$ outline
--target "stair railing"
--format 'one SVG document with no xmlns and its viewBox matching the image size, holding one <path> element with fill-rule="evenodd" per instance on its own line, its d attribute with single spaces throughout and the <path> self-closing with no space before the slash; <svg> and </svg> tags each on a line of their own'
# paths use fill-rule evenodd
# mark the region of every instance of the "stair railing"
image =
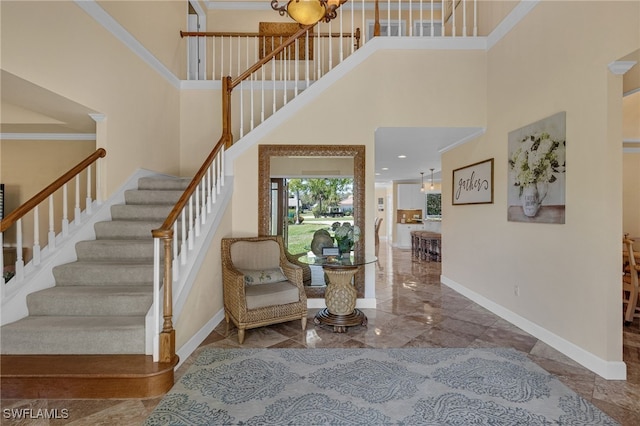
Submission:
<svg viewBox="0 0 640 426">
<path fill-rule="evenodd" d="M 156 362 L 173 362 L 175 355 L 175 331 L 173 327 L 173 283 L 179 279 L 182 266 L 187 264 L 189 257 L 197 255 L 193 251 L 195 239 L 200 236 L 201 226 L 206 224 L 212 213 L 214 204 L 224 185 L 224 149 L 226 141 L 223 135 L 197 172 L 184 192 L 161 226 L 152 231 L 154 242 L 154 279 L 153 314 L 155 327 L 154 334 L 158 339 L 153 346 L 153 357 Z M 165 261 L 162 262 L 161 250 Z"/>
<path fill-rule="evenodd" d="M 179 267 L 185 265 L 195 237 L 199 236 L 199 225 L 205 222 L 217 195 L 224 184 L 224 151 L 233 145 L 232 106 L 234 88 L 238 88 L 235 100 L 239 103 L 238 130 L 240 138 L 271 115 L 315 81 L 358 49 L 361 43 L 360 29 L 355 27 L 354 6 L 359 0 L 352 0 L 350 19 L 352 31 L 345 36 L 343 29 L 345 5 L 339 8 L 337 22 L 330 21 L 328 32 L 320 32 L 320 24 L 303 26 L 285 40 L 283 36 L 267 36 L 250 33 L 181 32 L 181 38 L 211 38 L 210 48 L 214 55 L 211 73 L 188 72 L 198 79 L 217 79 L 219 74 L 222 84 L 222 135 L 161 227 L 152 231 L 154 242 L 154 305 L 158 340 L 154 344 L 154 361 L 172 362 L 175 356 L 175 331 L 173 327 L 173 284 L 180 276 Z M 398 13 L 398 29 L 408 9 L 409 21 L 418 4 L 419 16 L 423 19 L 423 5 L 430 4 L 430 31 L 425 35 L 424 26 L 420 21 L 419 36 L 444 36 L 445 21 L 456 20 L 453 0 L 394 0 Z M 380 27 L 393 28 L 391 0 L 387 1 L 387 21 L 380 21 L 379 1 L 375 0 L 374 10 L 375 20 L 370 23 L 365 13 L 361 13 L 362 27 L 371 23 L 371 35 L 382 35 Z M 237 61 L 236 71 L 253 60 L 258 59 L 237 77 L 223 76 L 226 66 L 231 71 Z M 436 15 L 440 17 L 443 30 L 439 35 L 435 30 Z M 224 57 L 225 36 L 228 41 L 228 51 L 237 55 Z M 467 3 L 475 0 L 456 0 L 456 6 L 460 4 L 466 9 Z M 437 3 L 442 11 L 449 7 L 450 12 L 435 14 Z M 161 241 L 164 258 L 163 269 L 160 260 Z M 332 32 L 332 25 L 339 25 L 339 32 Z M 361 10 L 366 11 L 365 1 L 361 0 Z M 387 36 L 404 35 L 386 31 Z M 270 110 L 266 108 L 267 98 L 272 105 Z M 310 63 L 316 54 L 322 58 Z M 337 38 L 338 42 L 332 45 L 332 38 Z M 215 41 L 216 36 L 221 39 L 218 45 Z M 416 35 L 412 27 L 409 34 Z M 466 34 L 466 11 L 464 25 Z M 181 241 L 176 237 L 181 233 Z M 162 313 L 160 310 L 162 296 Z"/>
<path fill-rule="evenodd" d="M 3 271 L 2 294 L 4 299 L 7 286 L 17 285 L 24 280 L 26 275 L 38 268 L 44 258 L 55 252 L 57 246 L 67 237 L 73 228 L 78 228 L 83 220 L 93 212 L 93 193 L 95 187 L 95 201 L 97 205 L 102 204 L 103 184 L 101 180 L 101 164 L 98 160 L 106 156 L 106 149 L 100 148 L 79 163 L 41 191 L 0 220 L 0 243 L 3 247 L 3 252 L 0 256 L 0 263 L 4 266 L 4 249 L 15 250 L 15 261 L 12 269 L 10 265 L 7 271 Z M 40 216 L 40 209 L 48 200 L 48 221 Z M 68 183 L 75 179 L 74 200 L 69 197 Z M 31 232 L 25 230 L 22 223 L 28 219 L 32 222 Z M 30 259 L 25 266 L 27 245 L 31 245 Z M 47 245 L 41 249 L 40 240 L 46 236 Z M 81 196 L 85 198 L 85 209 L 81 208 Z M 92 166 L 95 162 L 95 182 L 92 173 Z M 41 226 L 48 224 L 47 231 L 41 230 Z M 70 206 L 73 211 L 73 216 L 68 215 Z M 56 196 L 61 189 L 62 196 Z M 10 240 L 9 246 L 3 245 Z M 25 245 L 25 240 L 31 241 Z M 80 184 L 84 178 L 84 185 Z"/>
</svg>

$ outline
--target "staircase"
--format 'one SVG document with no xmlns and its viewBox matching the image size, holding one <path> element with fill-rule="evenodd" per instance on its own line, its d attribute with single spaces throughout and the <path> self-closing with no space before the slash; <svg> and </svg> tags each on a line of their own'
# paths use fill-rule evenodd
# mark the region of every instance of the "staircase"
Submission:
<svg viewBox="0 0 640 426">
<path fill-rule="evenodd" d="M 138 189 L 125 191 L 125 204 L 111 206 L 112 220 L 94 224 L 96 240 L 78 242 L 76 246 L 77 261 L 52 268 L 56 286 L 30 294 L 27 298 L 29 316 L 1 327 L 1 381 L 3 398 L 79 398 L 142 397 L 160 395 L 173 386 L 173 368 L 176 363 L 153 363 L 150 356 L 145 355 L 145 317 L 153 300 L 153 241 L 150 231 L 160 226 L 192 179 L 164 177 L 145 177 L 138 180 Z M 88 380 L 94 380 L 93 386 L 86 386 Z"/>
</svg>

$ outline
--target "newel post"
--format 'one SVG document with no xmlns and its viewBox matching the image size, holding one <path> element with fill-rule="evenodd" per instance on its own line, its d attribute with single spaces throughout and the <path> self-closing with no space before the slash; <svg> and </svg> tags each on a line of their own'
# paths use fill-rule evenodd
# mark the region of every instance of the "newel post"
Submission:
<svg viewBox="0 0 640 426">
<path fill-rule="evenodd" d="M 226 149 L 230 148 L 233 143 L 233 139 L 231 129 L 231 102 L 232 80 L 230 76 L 222 78 L 222 127 L 223 137 L 226 139 L 225 146 Z"/>
<path fill-rule="evenodd" d="M 172 312 L 173 308 L 172 293 L 172 252 L 171 253 L 173 234 L 173 230 L 170 230 L 162 239 L 164 246 L 164 251 L 163 304 L 163 327 L 159 337 L 160 352 L 159 357 L 159 362 L 172 362 L 175 356 L 175 331 L 172 322 Z"/>
</svg>

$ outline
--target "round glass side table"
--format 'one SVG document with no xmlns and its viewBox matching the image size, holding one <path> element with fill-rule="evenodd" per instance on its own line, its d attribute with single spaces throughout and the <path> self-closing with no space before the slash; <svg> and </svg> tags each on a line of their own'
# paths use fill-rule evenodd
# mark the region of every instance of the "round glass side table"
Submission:
<svg viewBox="0 0 640 426">
<path fill-rule="evenodd" d="M 367 317 L 363 312 L 356 308 L 357 292 L 352 282 L 354 276 L 360 267 L 377 260 L 376 256 L 356 256 L 352 254 L 348 256 L 344 255 L 338 256 L 327 256 L 323 257 L 303 256 L 297 260 L 310 265 L 322 266 L 329 280 L 325 293 L 325 302 L 327 307 L 319 311 L 314 318 L 314 323 L 332 326 L 335 333 L 343 333 L 347 331 L 347 327 L 361 325 L 367 325 Z"/>
</svg>

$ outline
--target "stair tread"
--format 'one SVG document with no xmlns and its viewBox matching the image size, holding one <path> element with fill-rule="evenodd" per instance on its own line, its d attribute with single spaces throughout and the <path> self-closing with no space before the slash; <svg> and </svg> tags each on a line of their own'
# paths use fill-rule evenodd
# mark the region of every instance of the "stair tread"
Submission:
<svg viewBox="0 0 640 426">
<path fill-rule="evenodd" d="M 31 294 L 43 294 L 60 293 L 68 295 L 80 295 L 89 294 L 98 296 L 101 295 L 129 295 L 138 293 L 141 294 L 153 293 L 153 287 L 151 283 L 148 285 L 137 285 L 133 286 L 125 285 L 107 285 L 97 286 L 93 285 L 85 286 L 80 285 L 74 286 L 56 286 L 33 293 Z"/>
<path fill-rule="evenodd" d="M 5 333 L 7 329 L 29 329 L 33 331 L 44 331 L 47 329 L 64 327 L 70 329 L 79 330 L 92 329 L 96 330 L 118 328 L 145 327 L 145 316 L 56 316 L 55 319 L 50 316 L 28 316 L 15 322 L 3 326 Z"/>
</svg>

